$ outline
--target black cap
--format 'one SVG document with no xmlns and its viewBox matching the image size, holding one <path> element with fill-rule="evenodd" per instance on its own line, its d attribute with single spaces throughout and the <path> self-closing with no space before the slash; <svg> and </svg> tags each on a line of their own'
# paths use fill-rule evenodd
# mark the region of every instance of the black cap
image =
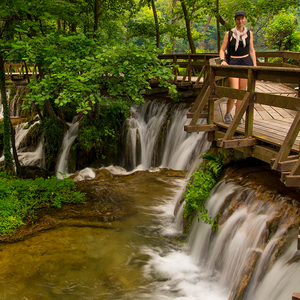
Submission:
<svg viewBox="0 0 300 300">
<path fill-rule="evenodd" d="M 235 14 L 235 18 L 240 15 L 242 15 L 246 17 L 246 12 L 243 10 L 239 10 L 241 11 L 237 11 Z"/>
</svg>

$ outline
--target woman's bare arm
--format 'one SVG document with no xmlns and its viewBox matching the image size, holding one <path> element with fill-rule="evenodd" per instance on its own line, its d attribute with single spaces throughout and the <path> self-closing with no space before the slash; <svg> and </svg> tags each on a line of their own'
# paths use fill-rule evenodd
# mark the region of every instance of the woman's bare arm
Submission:
<svg viewBox="0 0 300 300">
<path fill-rule="evenodd" d="M 250 30 L 250 44 L 249 53 L 254 66 L 257 66 L 256 54 L 255 52 L 253 38 L 253 34 Z"/>
</svg>

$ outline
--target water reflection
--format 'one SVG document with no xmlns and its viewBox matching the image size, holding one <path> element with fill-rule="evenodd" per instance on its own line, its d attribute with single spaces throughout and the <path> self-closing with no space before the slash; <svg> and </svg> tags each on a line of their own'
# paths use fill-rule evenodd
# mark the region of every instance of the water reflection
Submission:
<svg viewBox="0 0 300 300">
<path fill-rule="evenodd" d="M 148 173 L 151 178 L 139 180 L 142 176 L 119 176 L 119 182 L 131 197 L 136 213 L 124 220 L 111 223 L 104 223 L 107 228 L 78 227 L 68 226 L 58 228 L 43 232 L 18 243 L 3 245 L 0 254 L 0 299 L 7 299 L 103 299 L 137 299 L 146 295 L 153 296 L 152 285 L 153 281 L 161 279 L 148 276 L 145 267 L 153 257 L 153 253 L 159 256 L 164 253 L 181 249 L 182 245 L 172 239 L 178 232 L 172 226 L 174 201 L 176 201 L 176 194 L 181 191 L 185 183 L 183 171 L 182 178 L 162 175 L 158 172 Z"/>
</svg>

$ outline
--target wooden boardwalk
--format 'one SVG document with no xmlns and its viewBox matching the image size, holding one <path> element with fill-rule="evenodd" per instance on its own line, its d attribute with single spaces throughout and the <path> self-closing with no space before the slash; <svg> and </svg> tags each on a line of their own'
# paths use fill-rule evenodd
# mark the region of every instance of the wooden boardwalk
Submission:
<svg viewBox="0 0 300 300">
<path fill-rule="evenodd" d="M 277 147 L 281 146 L 293 121 L 297 111 L 282 108 L 263 105 L 256 103 L 254 107 L 253 135 L 256 139 L 267 143 Z M 285 96 L 296 97 L 297 95 L 297 91 L 283 84 L 268 82 L 257 81 L 255 91 Z M 226 112 L 226 108 L 227 98 L 221 98 L 215 102 L 215 123 L 220 127 L 226 128 L 230 127 L 222 121 Z M 292 148 L 292 151 L 299 152 L 300 134 L 299 134 Z M 241 134 L 244 134 L 245 123 L 244 125 L 245 115 L 242 122 L 238 127 L 236 131 Z M 234 107 L 231 114 L 234 118 L 234 112 L 235 108 Z"/>
</svg>

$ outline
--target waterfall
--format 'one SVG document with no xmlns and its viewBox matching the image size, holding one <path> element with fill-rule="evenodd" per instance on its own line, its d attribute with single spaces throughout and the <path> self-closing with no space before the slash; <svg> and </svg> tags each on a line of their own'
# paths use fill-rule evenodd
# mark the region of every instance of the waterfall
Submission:
<svg viewBox="0 0 300 300">
<path fill-rule="evenodd" d="M 44 150 L 43 139 L 40 140 L 37 146 L 33 149 L 29 149 L 26 145 L 26 138 L 28 134 L 33 127 L 41 121 L 37 121 L 32 124 L 28 127 L 28 123 L 22 123 L 16 126 L 15 131 L 15 144 L 19 159 L 21 165 L 26 166 L 34 166 L 42 168 L 45 168 L 45 155 Z M 1 156 L 0 161 L 4 161 L 4 155 Z"/>
<path fill-rule="evenodd" d="M 127 155 L 125 164 L 129 166 L 133 169 L 139 165 L 141 169 L 148 169 L 154 166 L 163 166 L 179 170 L 185 170 L 191 168 L 194 161 L 199 157 L 200 153 L 208 149 L 209 144 L 204 137 L 205 133 L 186 133 L 183 129 L 185 124 L 190 123 L 186 116 L 188 109 L 183 104 L 179 105 L 176 109 L 172 109 L 172 105 L 165 102 L 148 101 L 142 106 L 137 108 L 132 106 L 131 113 L 131 117 L 127 119 L 123 131 L 123 135 L 127 129 L 125 152 Z"/>
<path fill-rule="evenodd" d="M 74 117 L 73 122 L 68 124 L 70 127 L 66 133 L 64 137 L 60 152 L 59 158 L 56 171 L 56 176 L 59 178 L 63 178 L 63 174 L 67 174 L 68 172 L 68 158 L 69 152 L 74 141 L 78 135 L 78 133 L 79 121 L 77 121 L 77 117 Z"/>
<path fill-rule="evenodd" d="M 189 254 L 194 264 L 207 271 L 213 271 L 218 273 L 218 281 L 221 287 L 228 290 L 228 295 L 223 299 L 241 299 L 248 300 L 255 299 L 259 300 L 268 299 L 277 300 L 290 299 L 293 292 L 299 290 L 300 266 L 299 252 L 297 250 L 297 228 L 291 235 L 292 242 L 288 249 L 283 255 L 276 259 L 280 239 L 287 235 L 288 228 L 293 221 L 290 215 L 282 216 L 282 220 L 290 220 L 286 222 L 281 221 L 275 234 L 268 240 L 268 230 L 266 224 L 273 219 L 280 208 L 285 206 L 279 195 L 274 203 L 255 199 L 253 191 L 243 188 L 231 183 L 220 182 L 211 193 L 207 207 L 210 213 L 216 214 L 229 198 L 236 199 L 223 212 L 220 218 L 221 222 L 220 228 L 216 233 L 212 232 L 210 226 L 200 222 L 195 218 L 189 237 Z M 234 212 L 229 213 L 238 202 L 239 206 Z M 247 193 L 246 197 L 241 196 Z"/>
</svg>

